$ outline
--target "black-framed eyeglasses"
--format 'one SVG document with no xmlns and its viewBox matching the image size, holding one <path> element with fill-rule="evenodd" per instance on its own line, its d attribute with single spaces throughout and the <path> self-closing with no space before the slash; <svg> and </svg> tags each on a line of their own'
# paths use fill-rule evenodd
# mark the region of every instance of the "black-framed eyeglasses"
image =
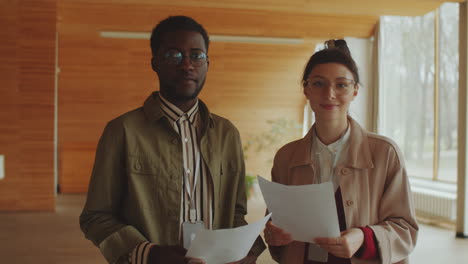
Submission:
<svg viewBox="0 0 468 264">
<path fill-rule="evenodd" d="M 185 57 L 189 58 L 193 66 L 198 67 L 203 65 L 207 62 L 208 58 L 207 54 L 204 51 L 200 50 L 192 50 L 188 55 L 184 55 L 182 52 L 176 49 L 170 49 L 165 52 L 163 56 L 164 60 L 165 63 L 171 65 L 178 65 L 182 62 Z"/>
</svg>

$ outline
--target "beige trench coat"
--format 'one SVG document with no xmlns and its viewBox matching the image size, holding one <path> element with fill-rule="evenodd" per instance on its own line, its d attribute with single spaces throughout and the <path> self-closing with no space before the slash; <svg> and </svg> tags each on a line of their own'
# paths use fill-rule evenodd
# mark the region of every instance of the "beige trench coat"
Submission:
<svg viewBox="0 0 468 264">
<path fill-rule="evenodd" d="M 415 216 L 410 188 L 403 158 L 396 144 L 388 138 L 364 131 L 352 118 L 348 117 L 351 129 L 349 141 L 349 151 L 346 159 L 337 164 L 335 172 L 339 177 L 339 183 L 341 190 L 347 228 L 369 226 L 373 231 L 377 240 L 379 258 L 371 261 L 352 258 L 351 263 L 381 263 L 385 264 L 396 263 L 408 263 L 408 256 L 415 246 L 418 232 L 418 226 Z M 272 171 L 272 181 L 289 185 L 297 185 L 312 184 L 314 180 L 314 162 L 310 154 L 312 139 L 312 129 L 304 138 L 290 143 L 281 148 L 276 154 Z M 295 241 L 289 245 L 281 247 L 270 247 L 270 252 L 276 261 L 289 264 L 303 263 L 305 248 L 305 243 Z"/>
</svg>

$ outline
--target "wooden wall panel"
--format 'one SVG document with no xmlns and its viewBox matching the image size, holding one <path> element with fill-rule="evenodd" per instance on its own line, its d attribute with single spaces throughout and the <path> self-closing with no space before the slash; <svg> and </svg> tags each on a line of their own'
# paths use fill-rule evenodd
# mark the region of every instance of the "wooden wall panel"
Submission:
<svg viewBox="0 0 468 264">
<path fill-rule="evenodd" d="M 59 63 L 61 71 L 59 78 L 59 123 L 60 189 L 65 192 L 85 192 L 94 157 L 95 147 L 106 122 L 125 112 L 140 106 L 149 94 L 154 90 L 158 90 L 158 80 L 149 63 L 151 55 L 148 40 L 114 39 L 100 38 L 95 29 L 108 22 L 106 29 L 119 30 L 118 25 L 110 25 L 114 19 L 106 14 L 119 15 L 122 7 L 105 6 L 105 10 L 87 9 L 74 5 L 70 6 L 63 2 L 59 8 Z M 282 118 L 301 122 L 304 101 L 299 82 L 303 67 L 315 46 L 315 42 L 311 40 L 302 45 L 248 44 L 226 43 L 213 42 L 210 47 L 209 55 L 211 61 L 206 84 L 201 96 L 213 112 L 232 120 L 239 129 L 244 140 L 268 129 L 267 120 Z M 275 153 L 265 153 L 249 160 L 247 165 L 249 172 L 268 176 L 271 164 L 266 163 Z M 136 31 L 149 30 L 158 19 L 153 18 L 144 25 L 130 22 Z M 170 14 L 161 12 L 155 17 L 163 18 Z M 68 15 L 77 11 L 82 19 L 73 14 L 73 20 Z M 143 5 L 141 12 L 145 17 L 147 7 Z M 134 21 L 127 17 L 119 18 L 123 20 Z M 95 14 L 102 14 L 99 22 Z"/>
<path fill-rule="evenodd" d="M 83 193 L 88 187 L 88 179 L 91 174 L 95 155 L 94 155 L 96 146 L 87 142 L 68 142 L 64 144 L 61 153 L 62 172 L 64 173 L 60 179 L 60 193 Z"/>
<path fill-rule="evenodd" d="M 17 1 L 1 1 L 0 6 L 0 24 L 2 28 L 0 47 L 0 79 L 2 83 L 0 87 L 0 154 L 5 154 L 5 178 L 0 181 L 0 210 L 51 210 L 55 209 L 53 160 L 54 142 L 53 136 L 54 106 L 55 55 L 56 5 L 55 0 L 19 0 Z"/>
<path fill-rule="evenodd" d="M 311 42 L 306 45 L 242 44 L 226 43 L 214 43 L 211 52 L 212 63 L 210 65 L 208 80 L 205 89 L 202 93 L 201 97 L 215 112 L 227 117 L 239 128 L 244 144 L 253 137 L 271 129 L 268 120 L 288 119 L 301 125 L 303 116 L 303 107 L 305 102 L 300 83 L 304 66 L 315 47 L 315 43 Z M 248 158 L 246 162 L 248 174 L 259 175 L 270 178 L 271 161 L 275 153 L 275 150 L 266 150 L 259 153 L 251 152 L 247 153 Z"/>
</svg>

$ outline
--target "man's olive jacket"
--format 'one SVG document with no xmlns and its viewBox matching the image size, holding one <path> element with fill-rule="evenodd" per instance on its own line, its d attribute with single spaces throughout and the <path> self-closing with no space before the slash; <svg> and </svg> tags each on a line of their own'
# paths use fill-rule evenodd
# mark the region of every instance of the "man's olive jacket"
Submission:
<svg viewBox="0 0 468 264">
<path fill-rule="evenodd" d="M 183 168 L 182 163 L 182 143 L 181 139 L 161 110 L 159 96 L 155 91 L 145 102 L 143 106 L 127 113 L 109 122 L 104 130 L 97 147 L 96 156 L 88 191 L 87 201 L 80 217 L 80 226 L 86 237 L 98 247 L 108 262 L 114 263 L 130 252 L 139 242 L 148 241 L 161 245 L 179 245 L 179 235 Z M 209 112 L 205 104 L 199 101 L 200 117 L 203 125 L 200 130 L 200 152 L 211 176 L 214 193 L 213 212 L 213 229 L 230 228 L 247 224 L 244 217 L 247 212 L 245 185 L 245 168 L 242 147 L 239 132 L 230 121 Z M 261 239 L 257 239 L 252 249 L 252 253 L 259 255 L 265 247 Z"/>
</svg>

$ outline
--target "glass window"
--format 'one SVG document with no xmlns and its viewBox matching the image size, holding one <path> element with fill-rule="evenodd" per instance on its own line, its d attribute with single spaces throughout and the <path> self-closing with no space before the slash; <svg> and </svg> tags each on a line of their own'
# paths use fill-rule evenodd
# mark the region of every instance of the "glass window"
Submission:
<svg viewBox="0 0 468 264">
<path fill-rule="evenodd" d="M 405 157 L 408 172 L 410 176 L 450 182 L 456 182 L 457 138 L 458 72 L 458 3 L 447 3 L 442 5 L 438 12 L 432 12 L 420 17 L 401 17 L 387 16 L 381 18 L 379 56 L 379 72 L 380 76 L 379 85 L 379 115 L 378 126 L 379 132 L 393 139 L 400 147 Z"/>
<path fill-rule="evenodd" d="M 412 176 L 432 179 L 433 175 L 434 114 L 434 12 L 420 17 L 385 17 L 381 18 L 380 63 L 379 122 L 379 132 L 395 140 L 400 147 L 405 157 L 408 173 Z"/>
</svg>

